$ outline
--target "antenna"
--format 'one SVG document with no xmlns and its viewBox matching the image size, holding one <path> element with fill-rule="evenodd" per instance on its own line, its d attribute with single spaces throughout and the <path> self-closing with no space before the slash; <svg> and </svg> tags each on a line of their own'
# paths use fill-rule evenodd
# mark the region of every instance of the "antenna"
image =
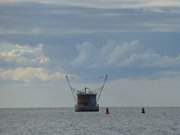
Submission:
<svg viewBox="0 0 180 135">
<path fill-rule="evenodd" d="M 104 88 L 106 82 L 108 78 L 108 77 L 107 73 L 104 78 L 104 80 L 101 87 L 97 89 L 97 103 L 99 101 L 101 94 Z"/>
<path fill-rule="evenodd" d="M 76 96 L 75 95 L 76 89 L 72 87 L 69 79 L 68 75 L 64 76 L 66 77 L 66 80 L 69 87 L 72 93 L 74 99 L 76 102 Z"/>
</svg>

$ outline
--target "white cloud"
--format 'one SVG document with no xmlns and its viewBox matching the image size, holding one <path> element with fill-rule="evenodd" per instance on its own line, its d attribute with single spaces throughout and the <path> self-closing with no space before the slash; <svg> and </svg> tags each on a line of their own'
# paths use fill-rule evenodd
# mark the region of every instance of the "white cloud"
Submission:
<svg viewBox="0 0 180 135">
<path fill-rule="evenodd" d="M 34 0 L 0 0 L 0 3 L 5 3 L 22 2 L 38 2 L 46 4 L 67 5 L 83 6 L 88 7 L 105 8 L 148 8 L 165 7 L 170 7 L 168 8 L 178 7 L 179 9 L 180 5 L 180 1 L 178 0 L 90 0 L 92 1 L 86 0 L 59 0 L 38 0 L 40 1 Z"/>
<path fill-rule="evenodd" d="M 80 67 L 81 66 L 85 63 L 87 67 L 130 67 L 151 68 L 165 68 L 180 67 L 180 54 L 176 56 L 174 56 L 162 55 L 157 52 L 153 50 L 149 49 L 140 43 L 140 42 L 136 40 L 134 41 L 120 43 L 122 42 L 111 41 L 109 42 L 105 45 L 101 46 L 99 49 L 90 43 L 83 43 L 80 45 L 78 45 L 78 54 L 77 58 L 75 58 L 74 62 L 77 63 L 77 60 Z M 89 44 L 90 46 L 87 45 Z"/>
<path fill-rule="evenodd" d="M 5 28 L 0 28 L 0 35 L 5 35 L 3 34 L 8 35 L 44 35 L 42 34 L 57 35 L 57 33 L 60 37 L 60 35 L 73 34 L 89 33 L 93 33 L 98 31 L 96 30 L 89 30 L 87 29 L 83 30 L 76 28 L 72 29 L 60 28 L 54 27 L 56 28 L 50 27 L 51 28 L 45 27 L 37 27 L 39 28 L 29 26 L 25 28 L 13 28 L 9 29 Z M 32 21 L 33 23 L 33 20 Z"/>
<path fill-rule="evenodd" d="M 42 34 L 47 32 L 51 32 L 50 31 L 46 31 L 42 29 L 38 28 L 27 28 L 27 27 L 23 29 L 21 28 L 12 28 L 14 29 L 10 28 L 12 29 L 4 28 L 0 28 L 0 35 L 8 34 L 15 35 L 29 35 L 34 34 L 35 35 Z"/>
<path fill-rule="evenodd" d="M 43 45 L 41 44 L 36 47 L 33 47 L 26 45 L 13 44 L 7 43 L 1 43 L 0 46 L 0 60 L 8 62 L 14 62 L 18 64 L 23 64 L 27 65 L 32 64 L 47 64 L 49 60 L 50 59 L 46 56 L 45 55 L 43 49 Z"/>
<path fill-rule="evenodd" d="M 148 31 L 155 32 L 159 31 L 164 32 L 178 32 L 178 31 L 180 28 L 180 26 L 174 22 L 168 22 L 170 23 L 164 22 L 159 23 L 161 22 L 157 23 L 158 22 L 145 22 L 141 25 L 144 26 Z"/>
<path fill-rule="evenodd" d="M 105 8 L 146 8 L 163 7 L 180 7 L 180 1 L 178 0 L 90 0 L 92 1 L 86 0 L 71 0 L 67 1 L 63 0 L 60 1 L 56 0 L 45 0 L 47 1 L 42 0 L 40 1 L 41 3 L 52 4 L 70 5 L 84 6 L 88 7 Z"/>
<path fill-rule="evenodd" d="M 134 53 L 138 53 L 141 52 L 142 48 L 143 50 L 143 46 L 137 41 L 133 41 L 131 42 L 127 43 L 129 42 L 122 43 L 122 45 L 118 45 L 117 43 L 113 43 L 113 45 L 111 42 L 109 46 L 113 47 L 112 48 L 112 50 L 108 53 L 110 54 L 108 59 L 107 60 L 107 64 L 110 65 L 115 65 L 121 62 L 122 61 L 124 61 L 124 64 L 122 63 L 118 65 L 122 66 L 120 65 L 125 65 L 129 63 L 130 61 L 126 59 L 129 57 Z M 102 49 L 103 51 L 103 48 Z"/>
<path fill-rule="evenodd" d="M 21 68 L 23 67 L 19 68 L 21 67 L 13 69 L 0 69 L 0 78 L 4 80 L 8 80 L 21 81 L 30 81 L 34 79 L 37 79 L 41 81 L 60 80 L 63 80 L 65 75 L 62 71 L 62 73 L 60 72 L 50 72 L 47 70 L 43 68 L 27 67 Z"/>
<path fill-rule="evenodd" d="M 95 49 L 93 45 L 94 44 L 92 44 L 89 42 L 84 42 L 83 44 L 79 45 L 76 46 L 76 48 L 79 53 L 78 57 L 74 60 L 73 64 L 77 64 L 77 65 L 82 63 L 86 63 L 86 60 L 89 59 L 89 61 L 92 56 L 93 50 L 94 49 Z"/>
</svg>

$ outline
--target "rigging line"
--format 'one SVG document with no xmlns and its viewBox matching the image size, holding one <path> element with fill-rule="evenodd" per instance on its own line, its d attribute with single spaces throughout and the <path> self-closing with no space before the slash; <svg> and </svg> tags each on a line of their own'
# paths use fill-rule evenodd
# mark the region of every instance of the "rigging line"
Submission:
<svg viewBox="0 0 180 135">
<path fill-rule="evenodd" d="M 99 89 L 99 94 L 97 96 L 97 103 L 99 101 L 101 94 L 103 90 L 108 77 L 108 75 L 106 74 L 102 85 Z"/>
<path fill-rule="evenodd" d="M 76 98 L 75 93 L 76 89 L 72 87 L 68 76 L 66 75 L 65 77 L 68 85 L 72 93 L 74 99 L 76 102 Z"/>
</svg>

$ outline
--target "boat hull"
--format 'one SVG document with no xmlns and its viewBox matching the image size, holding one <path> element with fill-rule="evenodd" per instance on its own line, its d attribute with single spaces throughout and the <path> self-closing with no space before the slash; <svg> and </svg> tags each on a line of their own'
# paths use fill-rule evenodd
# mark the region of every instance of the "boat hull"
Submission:
<svg viewBox="0 0 180 135">
<path fill-rule="evenodd" d="M 75 112 L 99 112 L 99 105 L 91 106 L 79 105 L 75 105 Z"/>
</svg>

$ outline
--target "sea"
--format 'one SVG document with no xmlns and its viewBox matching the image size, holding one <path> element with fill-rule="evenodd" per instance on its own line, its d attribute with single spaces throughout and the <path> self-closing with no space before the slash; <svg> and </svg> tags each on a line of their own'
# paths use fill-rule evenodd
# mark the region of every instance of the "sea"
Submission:
<svg viewBox="0 0 180 135">
<path fill-rule="evenodd" d="M 105 108 L 100 108 L 100 112 L 74 112 L 73 108 L 56 108 L 22 109 L 0 109 L 0 135 L 180 135 L 180 108 L 176 107 L 168 107 L 164 108 L 158 107 L 146 107 L 145 109 L 146 113 L 144 114 L 141 113 L 141 108 L 129 107 L 121 107 L 117 108 L 109 108 L 110 114 L 105 114 Z"/>
</svg>

